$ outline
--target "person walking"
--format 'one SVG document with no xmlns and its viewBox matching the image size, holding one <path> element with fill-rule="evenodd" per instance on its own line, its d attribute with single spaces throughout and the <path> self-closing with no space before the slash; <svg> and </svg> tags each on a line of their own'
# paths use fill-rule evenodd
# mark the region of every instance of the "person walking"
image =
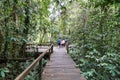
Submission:
<svg viewBox="0 0 120 80">
<path fill-rule="evenodd" d="M 57 41 L 58 47 L 59 49 L 61 44 L 61 39 L 59 37 Z"/>
<path fill-rule="evenodd" d="M 64 46 L 65 46 L 65 42 L 64 38 L 61 42 L 61 45 Z"/>
</svg>

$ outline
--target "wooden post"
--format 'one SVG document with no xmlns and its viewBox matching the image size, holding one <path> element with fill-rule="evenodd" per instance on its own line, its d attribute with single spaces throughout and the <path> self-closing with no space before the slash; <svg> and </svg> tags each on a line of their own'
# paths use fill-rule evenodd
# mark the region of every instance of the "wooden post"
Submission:
<svg viewBox="0 0 120 80">
<path fill-rule="evenodd" d="M 49 49 L 48 58 L 50 60 L 51 49 Z"/>
<path fill-rule="evenodd" d="M 68 45 L 68 41 L 66 44 L 66 48 L 68 54 L 69 52 Z"/>
<path fill-rule="evenodd" d="M 51 53 L 53 53 L 53 44 L 51 48 Z"/>
<path fill-rule="evenodd" d="M 38 50 L 38 44 L 36 47 L 37 53 L 39 53 Z"/>
<path fill-rule="evenodd" d="M 41 77 L 42 73 L 42 66 L 43 68 L 42 63 L 42 58 L 39 62 L 39 80 L 42 80 L 42 75 Z"/>
</svg>

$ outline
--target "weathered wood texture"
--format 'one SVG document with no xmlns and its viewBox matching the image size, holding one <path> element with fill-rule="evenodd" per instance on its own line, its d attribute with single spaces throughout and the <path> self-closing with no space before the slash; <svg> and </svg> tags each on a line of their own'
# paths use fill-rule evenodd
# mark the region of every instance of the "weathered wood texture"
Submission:
<svg viewBox="0 0 120 80">
<path fill-rule="evenodd" d="M 51 58 L 49 62 L 47 62 L 46 66 L 42 74 L 42 80 L 86 80 L 83 76 L 82 77 L 80 73 L 80 69 L 76 68 L 75 65 L 76 65 L 69 55 L 67 53 L 65 48 L 58 48 L 54 47 L 54 51 L 52 55 L 51 54 Z"/>
<path fill-rule="evenodd" d="M 39 76 L 41 76 L 42 69 L 41 64 L 42 66 L 42 62 L 41 62 L 43 57 L 48 54 L 49 56 L 49 61 L 50 59 L 50 55 L 53 51 L 52 48 L 53 50 L 53 45 L 52 45 L 48 48 L 50 49 L 48 49 L 37 57 L 24 71 L 14 79 L 17 80 L 24 80 L 24 78 L 29 74 L 27 73 L 31 73 L 30 72 L 35 66 L 35 64 L 36 66 L 39 61 L 39 65 L 40 71 L 39 72 Z M 38 51 L 37 50 L 37 52 L 38 52 Z M 47 54 L 47 52 L 48 52 L 48 53 Z"/>
</svg>

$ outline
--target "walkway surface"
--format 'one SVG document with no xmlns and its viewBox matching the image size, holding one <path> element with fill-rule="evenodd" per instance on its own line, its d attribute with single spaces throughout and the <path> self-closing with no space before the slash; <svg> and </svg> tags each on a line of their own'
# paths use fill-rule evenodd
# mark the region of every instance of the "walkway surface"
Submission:
<svg viewBox="0 0 120 80">
<path fill-rule="evenodd" d="M 65 48 L 60 48 L 54 47 L 54 51 L 52 55 L 51 56 L 51 60 L 47 63 L 45 68 L 42 74 L 42 80 L 87 80 L 85 78 L 80 75 L 80 70 L 79 69 L 75 67 L 75 63 L 74 62 L 71 58 L 66 52 Z"/>
</svg>

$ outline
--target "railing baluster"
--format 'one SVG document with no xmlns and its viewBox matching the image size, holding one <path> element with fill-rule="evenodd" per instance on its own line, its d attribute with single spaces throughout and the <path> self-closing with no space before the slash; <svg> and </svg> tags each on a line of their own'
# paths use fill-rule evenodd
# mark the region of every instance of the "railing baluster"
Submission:
<svg viewBox="0 0 120 80">
<path fill-rule="evenodd" d="M 42 72 L 42 66 L 43 68 L 42 63 L 42 58 L 39 62 L 39 69 L 40 67 L 39 72 L 39 80 L 43 79 L 42 78 L 41 76 Z"/>
<path fill-rule="evenodd" d="M 67 53 L 69 53 L 69 45 L 67 41 L 66 46 Z"/>
<path fill-rule="evenodd" d="M 50 55 L 51 49 L 49 49 L 48 56 L 48 60 L 50 60 Z"/>
</svg>

